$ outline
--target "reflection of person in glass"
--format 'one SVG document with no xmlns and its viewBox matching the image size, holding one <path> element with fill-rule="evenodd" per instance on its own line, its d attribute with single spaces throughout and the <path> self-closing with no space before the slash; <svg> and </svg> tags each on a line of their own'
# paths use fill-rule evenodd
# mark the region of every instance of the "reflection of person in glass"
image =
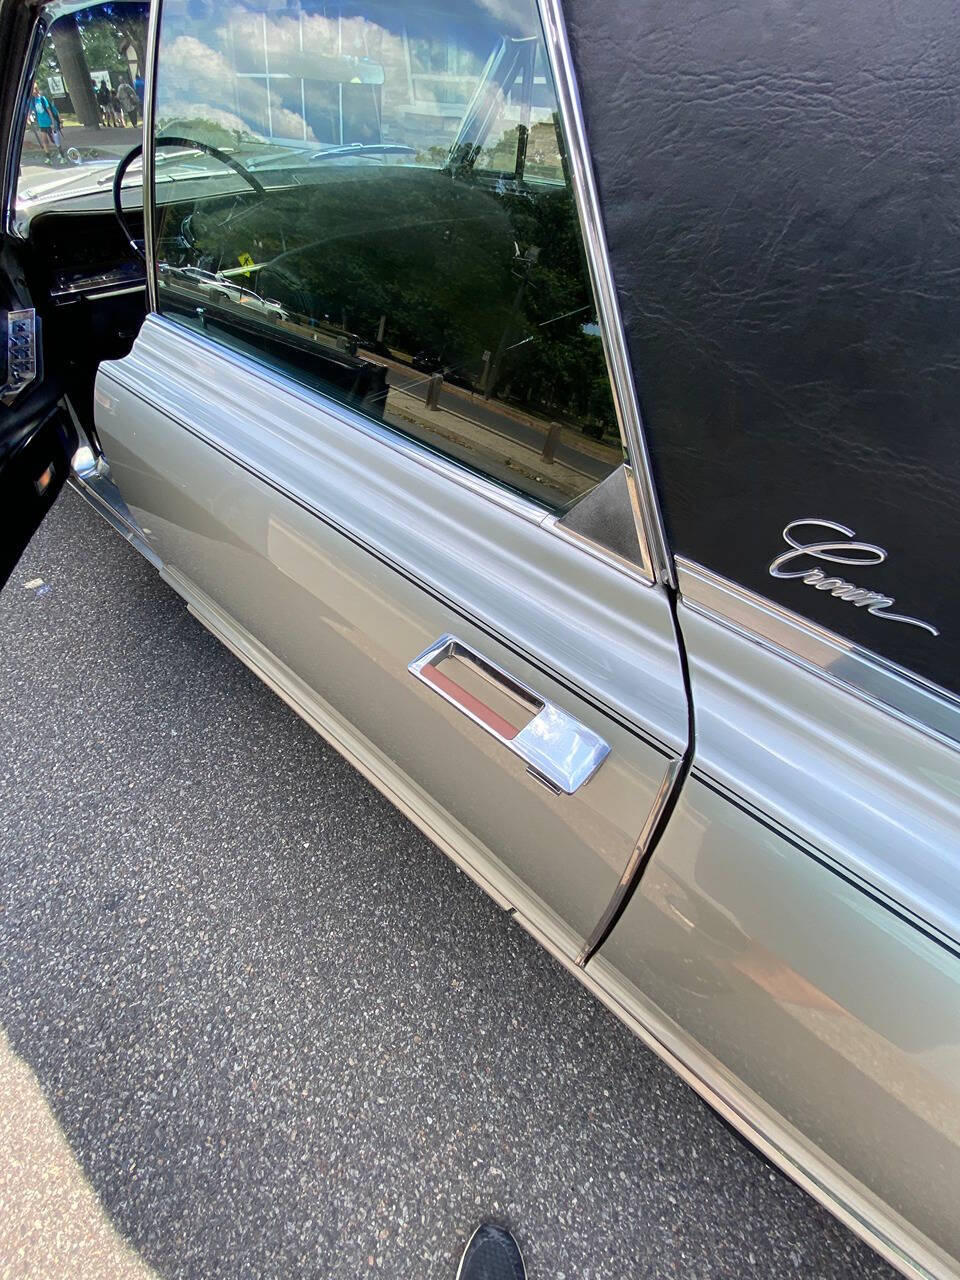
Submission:
<svg viewBox="0 0 960 1280">
<path fill-rule="evenodd" d="M 29 117 L 38 130 L 41 146 L 48 163 L 52 163 L 52 157 L 55 152 L 64 160 L 59 112 L 56 107 L 45 94 L 40 91 L 39 84 L 35 81 L 33 85 Z"/>
<path fill-rule="evenodd" d="M 120 108 L 132 127 L 136 127 L 138 122 L 138 114 L 140 107 L 140 101 L 134 88 L 128 81 L 124 80 L 119 86 L 116 95 Z"/>
<path fill-rule="evenodd" d="M 100 109 L 101 115 L 101 123 L 107 126 L 112 125 L 113 121 L 112 115 L 111 96 L 106 80 L 102 79 L 96 92 L 96 100 Z"/>
</svg>

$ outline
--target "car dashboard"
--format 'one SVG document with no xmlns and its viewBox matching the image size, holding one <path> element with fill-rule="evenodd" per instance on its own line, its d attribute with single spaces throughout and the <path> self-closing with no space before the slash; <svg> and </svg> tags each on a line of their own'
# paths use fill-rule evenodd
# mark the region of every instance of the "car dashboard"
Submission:
<svg viewBox="0 0 960 1280">
<path fill-rule="evenodd" d="M 132 251 L 112 211 L 76 211 L 49 210 L 35 216 L 29 224 L 29 240 L 38 284 L 53 304 L 65 303 L 82 296 L 96 297 L 122 290 L 136 290 L 145 287 L 145 266 Z M 142 216 L 131 215 L 131 222 L 142 235 Z"/>
</svg>

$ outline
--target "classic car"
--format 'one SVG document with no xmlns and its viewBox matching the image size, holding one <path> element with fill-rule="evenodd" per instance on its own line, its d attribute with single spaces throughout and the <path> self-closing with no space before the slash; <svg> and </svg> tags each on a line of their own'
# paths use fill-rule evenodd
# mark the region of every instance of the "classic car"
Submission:
<svg viewBox="0 0 960 1280">
<path fill-rule="evenodd" d="M 191 611 L 752 1142 L 908 1276 L 960 1275 L 960 612 L 958 608 L 960 321 L 958 14 L 954 4 L 749 0 L 741 6 L 585 0 L 30 0 L 0 0 L 3 350 L 0 474 L 4 505 L 3 578 L 68 480 L 154 565 Z M 145 85 L 142 144 L 98 121 L 85 53 L 108 26 L 119 58 L 109 75 Z M 29 122 L 35 91 L 54 98 L 74 163 L 62 167 Z M 443 378 L 426 369 L 425 352 L 443 352 Z"/>
</svg>

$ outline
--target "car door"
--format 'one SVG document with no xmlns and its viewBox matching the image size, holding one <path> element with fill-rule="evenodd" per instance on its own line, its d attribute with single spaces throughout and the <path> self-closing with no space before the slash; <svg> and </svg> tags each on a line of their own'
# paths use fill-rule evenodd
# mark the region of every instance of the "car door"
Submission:
<svg viewBox="0 0 960 1280">
<path fill-rule="evenodd" d="M 0 585 L 8 577 L 28 541 L 68 479 L 72 466 L 94 466 L 93 383 L 99 361 L 127 351 L 145 315 L 143 259 L 128 247 L 114 214 L 110 187 L 117 165 L 138 139 L 129 97 L 141 77 L 147 5 L 136 0 L 81 5 L 22 5 L 13 0 L 0 0 L 0 43 L 4 56 L 4 75 L 0 82 L 0 495 L 4 515 L 0 554 Z M 128 85 L 126 126 L 105 131 L 94 91 L 97 77 Z M 139 190 L 127 194 L 128 216 L 140 223 Z"/>
<path fill-rule="evenodd" d="M 45 370 L 42 329 L 15 244 L 7 239 L 4 225 L 0 229 L 0 504 L 4 513 L 3 539 L 0 543 L 0 587 L 6 581 L 29 540 L 65 483 L 78 437 L 60 402 L 61 390 L 55 370 Z M 31 17 L 19 6 L 0 6 L 0 41 L 13 57 L 26 47 L 32 26 Z M 11 73 L 0 87 L 0 141 L 14 134 L 21 100 L 20 77 Z M 6 209 L 12 197 L 13 175 L 6 164 L 0 174 L 0 209 Z M 6 157 L 6 145 L 0 151 Z"/>
<path fill-rule="evenodd" d="M 40 327 L 34 307 L 7 295 L 6 308 L 0 312 L 0 417 L 0 503 L 4 511 L 4 535 L 0 552 L 0 587 L 7 581 L 24 549 L 66 482 L 78 440 L 73 424 L 61 403 L 57 379 L 43 377 Z M 11 279 L 3 272 L 0 288 Z"/>
<path fill-rule="evenodd" d="M 668 589 L 670 573 L 648 474 L 561 27 L 526 0 L 490 9 L 470 0 L 303 4 L 290 13 L 260 0 L 220 0 L 192 7 L 169 2 L 154 12 L 155 78 L 147 104 L 152 310 L 128 357 L 101 365 L 95 396 L 101 472 L 121 493 L 139 538 L 200 619 L 378 784 L 475 878 L 566 960 L 583 962 L 619 908 L 674 794 L 688 740 L 687 703 Z"/>
</svg>

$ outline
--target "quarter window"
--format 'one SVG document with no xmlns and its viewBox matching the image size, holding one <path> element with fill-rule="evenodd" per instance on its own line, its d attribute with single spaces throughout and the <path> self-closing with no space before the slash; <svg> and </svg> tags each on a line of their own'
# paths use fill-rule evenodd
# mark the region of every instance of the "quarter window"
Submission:
<svg viewBox="0 0 960 1280">
<path fill-rule="evenodd" d="M 271 0 L 164 0 L 158 68 L 156 161 L 158 289 L 161 310 L 556 510 L 566 507 L 618 467 L 623 456 L 566 165 L 562 131 L 535 4 L 528 0 L 328 4 L 312 0 L 282 8 Z"/>
</svg>

